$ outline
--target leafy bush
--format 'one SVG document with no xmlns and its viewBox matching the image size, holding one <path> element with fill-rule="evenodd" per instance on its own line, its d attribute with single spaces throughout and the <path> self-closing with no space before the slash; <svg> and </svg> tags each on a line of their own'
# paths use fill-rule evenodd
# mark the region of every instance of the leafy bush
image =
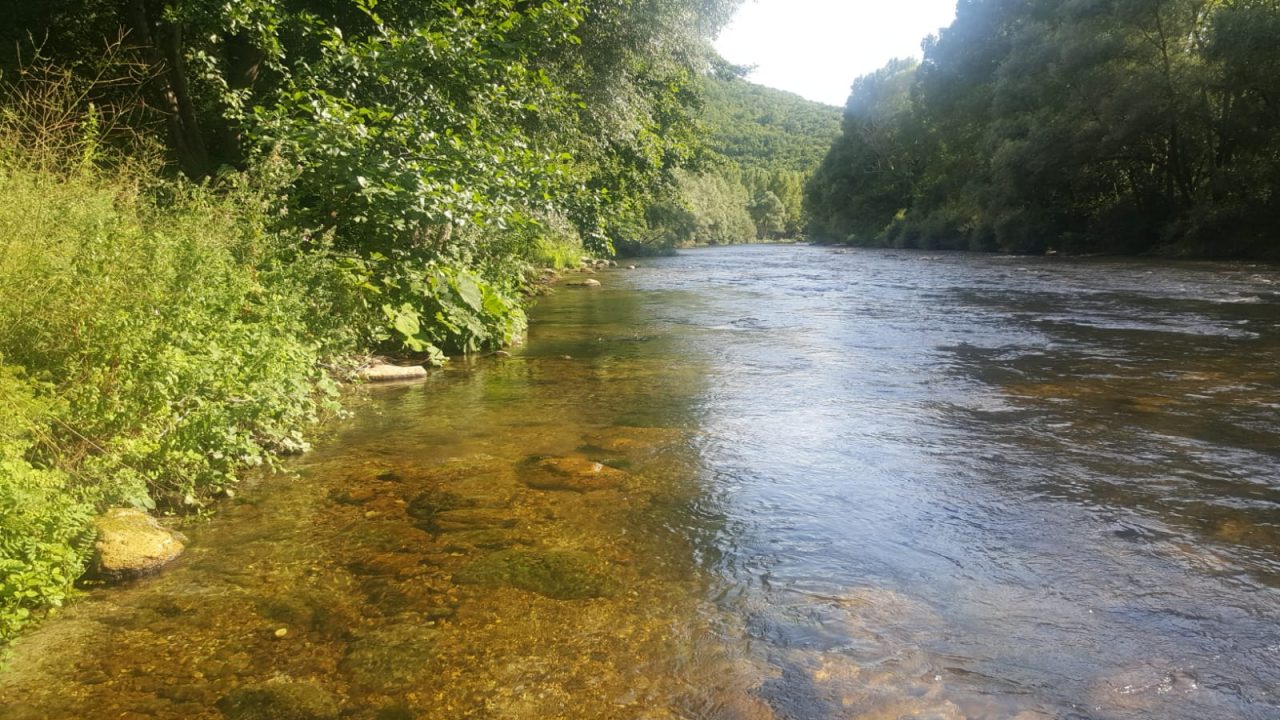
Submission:
<svg viewBox="0 0 1280 720">
<path fill-rule="evenodd" d="M 69 170 L 25 161 L 21 150 L 0 140 L 0 360 L 27 371 L 0 371 L 0 638 L 7 637 L 36 609 L 61 604 L 84 566 L 94 511 L 113 504 L 174 510 L 194 508 L 234 484 L 244 469 L 273 464 L 278 455 L 307 449 L 303 429 L 336 405 L 337 386 L 326 369 L 376 344 L 411 348 L 443 362 L 443 353 L 488 351 L 517 340 L 525 323 L 518 296 L 472 271 L 408 253 L 365 260 L 333 252 L 327 240 L 277 229 L 270 171 L 232 176 L 215 189 L 159 180 L 145 172 L 117 166 L 109 177 L 88 165 Z"/>
<path fill-rule="evenodd" d="M 384 265 L 379 287 L 371 285 L 382 299 L 380 308 L 387 321 L 387 331 L 375 339 L 427 356 L 434 364 L 444 362 L 445 353 L 472 353 L 499 348 L 517 341 L 525 330 L 526 320 L 518 299 L 502 291 L 473 272 L 434 262 L 419 265 L 402 262 Z M 386 260 L 376 257 L 375 263 Z"/>
<path fill-rule="evenodd" d="M 37 385 L 22 377 L 15 368 L 0 365 L 0 641 L 8 639 L 33 613 L 43 607 L 60 605 L 73 591 L 72 583 L 82 570 L 90 537 L 91 505 L 83 501 L 70 489 L 67 476 L 62 472 L 33 467 L 26 458 L 36 434 L 44 426 L 53 409 L 51 402 L 35 397 Z"/>
<path fill-rule="evenodd" d="M 317 336 L 307 320 L 324 315 L 309 287 L 317 268 L 304 262 L 297 277 L 286 260 L 293 251 L 287 237 L 267 232 L 252 197 L 241 191 L 218 197 L 203 189 L 172 185 L 160 201 L 144 193 L 140 181 L 125 174 L 108 181 L 91 174 L 58 176 L 9 165 L 0 180 L 0 353 L 37 374 L 65 406 L 42 460 L 71 471 L 101 501 L 144 506 L 189 504 L 234 482 L 236 471 L 269 461 L 272 452 L 303 449 L 300 429 L 315 418 L 336 388 L 319 369 L 323 349 L 335 350 L 335 341 Z"/>
<path fill-rule="evenodd" d="M 574 225 L 562 215 L 549 213 L 538 218 L 537 232 L 526 257 L 534 267 L 550 267 L 559 270 L 578 266 L 585 252 L 582 238 Z"/>
</svg>

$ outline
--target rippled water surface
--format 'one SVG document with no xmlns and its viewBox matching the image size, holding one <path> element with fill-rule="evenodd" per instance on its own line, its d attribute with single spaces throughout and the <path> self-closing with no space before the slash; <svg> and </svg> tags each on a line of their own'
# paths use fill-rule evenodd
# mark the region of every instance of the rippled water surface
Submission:
<svg viewBox="0 0 1280 720">
<path fill-rule="evenodd" d="M 193 545 L 172 570 L 124 589 L 99 590 L 21 640 L 0 680 L 0 718 L 726 718 L 1049 718 L 1270 719 L 1280 718 L 1280 272 L 1264 266 L 1013 258 L 753 246 L 690 252 L 605 276 L 603 290 L 566 288 L 540 302 L 524 349 L 436 373 L 426 383 L 374 389 L 293 472 L 246 487 L 214 520 L 188 528 Z"/>
</svg>

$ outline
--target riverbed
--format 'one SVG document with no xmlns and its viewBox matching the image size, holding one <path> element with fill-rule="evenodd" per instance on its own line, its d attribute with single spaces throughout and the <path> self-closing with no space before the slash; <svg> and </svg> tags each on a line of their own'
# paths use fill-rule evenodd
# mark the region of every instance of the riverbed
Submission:
<svg viewBox="0 0 1280 720">
<path fill-rule="evenodd" d="M 554 718 L 719 719 L 926 718 L 1273 719 L 1280 716 L 1280 271 L 1263 265 L 918 253 L 788 246 L 700 249 L 599 276 L 603 288 L 561 288 L 533 309 L 528 342 L 508 355 L 456 363 L 419 383 L 371 387 L 316 448 L 280 474 L 254 480 L 210 520 L 191 527 L 189 552 L 165 573 L 121 589 L 98 589 L 19 640 L 0 679 L 0 718 Z"/>
</svg>

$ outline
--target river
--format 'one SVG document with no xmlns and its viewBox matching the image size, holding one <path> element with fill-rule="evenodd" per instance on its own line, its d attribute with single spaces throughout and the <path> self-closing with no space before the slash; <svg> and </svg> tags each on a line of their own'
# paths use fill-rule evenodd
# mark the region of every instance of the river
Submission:
<svg viewBox="0 0 1280 720">
<path fill-rule="evenodd" d="M 603 289 L 562 288 L 535 307 L 527 344 L 506 356 L 456 363 L 421 383 L 372 388 L 308 455 L 242 489 L 213 519 L 190 528 L 191 549 L 170 571 L 122 589 L 98 590 L 19 640 L 0 679 L 0 718 L 368 718 L 548 718 L 725 719 L 925 718 L 1274 719 L 1280 716 L 1280 273 L 1274 267 L 757 246 L 689 251 L 602 276 Z"/>
</svg>

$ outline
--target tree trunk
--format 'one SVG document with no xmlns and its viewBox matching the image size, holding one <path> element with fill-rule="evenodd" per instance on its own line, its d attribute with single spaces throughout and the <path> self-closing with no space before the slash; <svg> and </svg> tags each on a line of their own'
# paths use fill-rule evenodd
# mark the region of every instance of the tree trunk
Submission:
<svg viewBox="0 0 1280 720">
<path fill-rule="evenodd" d="M 182 56 L 181 28 L 165 23 L 154 26 L 152 17 L 158 15 L 148 7 L 146 0 L 129 0 L 127 8 L 128 19 L 136 41 L 144 53 L 149 64 L 160 73 L 153 85 L 153 99 L 164 114 L 172 149 L 183 172 L 193 179 L 205 178 L 211 171 L 209 159 L 185 76 L 185 66 Z"/>
</svg>

